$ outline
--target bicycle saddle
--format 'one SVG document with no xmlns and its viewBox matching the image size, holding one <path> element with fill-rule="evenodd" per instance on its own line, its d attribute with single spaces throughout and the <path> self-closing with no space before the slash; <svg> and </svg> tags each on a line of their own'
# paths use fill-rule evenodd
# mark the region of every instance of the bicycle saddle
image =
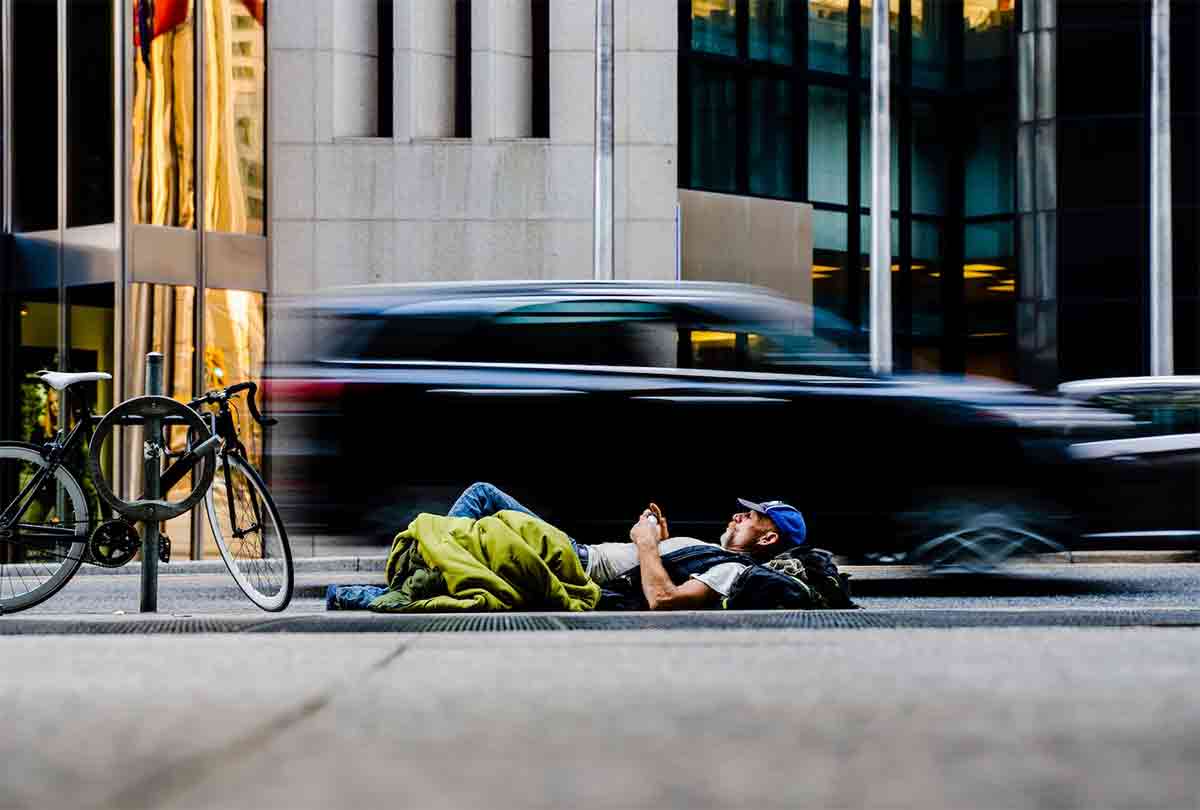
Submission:
<svg viewBox="0 0 1200 810">
<path fill-rule="evenodd" d="M 112 375 L 104 372 L 92 372 L 72 373 L 41 371 L 36 373 L 43 383 L 55 390 L 61 391 L 68 387 L 77 383 L 99 381 L 112 379 Z"/>
</svg>

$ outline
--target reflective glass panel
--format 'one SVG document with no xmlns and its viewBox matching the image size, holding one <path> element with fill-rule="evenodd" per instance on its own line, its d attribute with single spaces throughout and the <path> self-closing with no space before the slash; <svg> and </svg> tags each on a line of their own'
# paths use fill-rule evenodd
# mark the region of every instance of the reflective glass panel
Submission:
<svg viewBox="0 0 1200 810">
<path fill-rule="evenodd" d="M 13 387 L 9 389 L 19 392 L 20 401 L 17 432 L 14 438 L 39 445 L 50 439 L 61 426 L 58 394 L 50 390 L 31 375 L 41 370 L 57 370 L 59 366 L 59 305 L 57 289 L 19 291 L 12 296 L 19 327 L 19 336 L 13 359 Z"/>
<path fill-rule="evenodd" d="M 977 125 L 965 129 L 965 210 L 968 217 L 1007 213 L 1013 210 L 1015 177 L 1014 154 L 1015 129 L 1011 117 L 1011 110 L 1005 103 L 984 106 L 972 115 Z"/>
<path fill-rule="evenodd" d="M 967 373 L 1012 380 L 1017 376 L 1015 349 L 1016 309 L 1016 277 L 1013 244 L 1013 224 L 1008 222 L 966 225 L 965 240 L 964 288 L 968 334 L 967 351 Z"/>
<path fill-rule="evenodd" d="M 133 37 L 132 139 L 130 145 L 131 177 L 130 204 L 134 223 L 186 227 L 195 227 L 194 107 L 195 97 L 193 12 L 190 0 L 135 0 Z"/>
<path fill-rule="evenodd" d="M 749 9 L 749 40 L 750 58 L 788 65 L 793 63 L 793 33 L 795 0 L 750 0 Z"/>
<path fill-rule="evenodd" d="M 808 62 L 810 69 L 841 74 L 849 73 L 849 0 L 808 0 Z"/>
<path fill-rule="evenodd" d="M 692 187 L 717 191 L 734 191 L 736 187 L 737 167 L 736 111 L 737 83 L 730 72 L 697 64 L 690 66 L 690 108 L 691 118 L 690 171 L 689 183 Z"/>
<path fill-rule="evenodd" d="M 68 307 L 67 368 L 73 372 L 104 372 L 115 375 L 116 322 L 115 313 L 115 283 L 68 287 L 66 291 L 66 299 Z M 113 380 L 85 384 L 86 395 L 94 413 L 105 413 L 114 406 Z M 86 462 L 85 449 L 81 444 L 76 468 L 89 499 L 97 498 L 89 466 Z M 115 470 L 114 446 L 110 443 L 101 453 L 101 468 L 106 480 L 112 481 Z"/>
<path fill-rule="evenodd" d="M 206 68 L 205 99 L 205 186 L 206 226 L 209 230 L 264 235 L 265 197 L 265 150 L 263 137 L 265 114 L 265 64 L 264 5 L 262 0 L 206 0 L 205 50 Z"/>
<path fill-rule="evenodd" d="M 1013 45 L 1012 34 L 1015 18 L 1014 0 L 963 0 L 964 60 L 964 83 L 968 89 L 979 89 L 1005 86 L 1009 81 Z"/>
<path fill-rule="evenodd" d="M 949 57 L 949 43 L 952 27 L 958 20 L 950 14 L 952 7 L 948 0 L 911 0 L 912 50 L 912 81 L 915 86 L 936 89 L 946 88 Z"/>
<path fill-rule="evenodd" d="M 113 0 L 74 0 L 67 4 L 67 194 L 67 227 L 95 225 L 115 221 L 114 190 L 114 126 L 116 111 L 114 87 L 113 32 Z"/>
<path fill-rule="evenodd" d="M 737 27 L 736 12 L 737 0 L 692 0 L 692 50 L 733 56 L 737 54 Z"/>
<path fill-rule="evenodd" d="M 815 306 L 844 317 L 848 308 L 848 255 L 847 250 L 848 228 L 848 215 L 838 212 L 813 210 L 813 253 L 812 276 L 813 302 Z"/>
<path fill-rule="evenodd" d="M 56 4 L 42 0 L 12 0 L 12 83 L 12 184 L 13 228 L 15 232 L 43 231 L 58 228 L 58 109 L 55 85 L 57 73 L 57 23 Z"/>
<path fill-rule="evenodd" d="M 261 292 L 223 289 L 208 289 L 205 296 L 205 331 L 204 386 L 205 390 L 224 387 L 246 381 L 261 383 L 265 352 L 265 297 Z M 257 469 L 262 469 L 263 436 L 261 426 L 251 417 L 242 394 L 234 403 L 235 420 L 240 439 L 246 448 L 248 461 Z M 202 532 L 204 558 L 214 558 L 220 555 L 211 533 L 205 526 Z M 260 398 L 258 405 L 264 405 Z"/>
<path fill-rule="evenodd" d="M 194 323 L 195 289 L 190 286 L 175 286 L 163 284 L 132 283 L 126 300 L 129 329 L 126 356 L 127 386 L 132 395 L 146 391 L 145 357 L 148 352 L 161 352 L 164 359 L 164 394 L 181 401 L 188 401 L 194 393 L 195 328 Z M 120 467 L 122 472 L 116 492 L 127 500 L 137 497 L 143 491 L 142 430 L 137 427 L 116 427 L 113 436 L 122 451 Z M 187 559 L 191 554 L 191 512 L 170 521 L 166 533 L 170 537 L 172 558 Z M 173 451 L 183 451 L 187 446 L 186 430 L 175 428 L 167 431 L 167 438 Z M 191 490 L 192 482 L 190 473 L 167 494 L 172 499 L 181 499 Z M 102 448 L 102 452 L 115 452 L 115 448 Z"/>
<path fill-rule="evenodd" d="M 871 130 L 871 111 L 869 95 L 863 94 L 860 104 L 860 126 L 861 140 L 860 163 L 860 193 L 863 206 L 867 207 L 871 204 L 872 184 L 871 155 L 872 151 Z M 899 129 L 898 106 L 899 99 L 894 98 L 890 111 L 890 143 L 891 147 L 890 164 L 891 206 L 894 211 L 899 207 L 899 187 L 900 183 L 899 162 Z"/>
<path fill-rule="evenodd" d="M 945 213 L 946 173 L 950 144 L 946 143 L 945 134 L 949 129 L 942 126 L 936 109 L 931 103 L 914 102 L 912 112 L 912 208 L 914 213 L 937 215 Z"/>
<path fill-rule="evenodd" d="M 751 92 L 749 147 L 750 192 L 776 197 L 791 197 L 793 193 L 793 144 L 795 121 L 792 109 L 790 83 L 783 79 L 751 78 L 750 87 Z"/>
<path fill-rule="evenodd" d="M 871 39 L 873 12 L 873 0 L 861 0 L 860 10 L 861 28 L 861 75 L 869 76 L 871 71 L 872 53 L 872 46 Z M 900 0 L 889 0 L 890 60 L 891 74 L 894 79 L 899 76 L 899 57 Z"/>
<path fill-rule="evenodd" d="M 942 368 L 941 340 L 944 329 L 944 312 L 942 290 L 942 226 L 934 223 L 915 221 L 912 226 L 912 257 L 911 272 L 912 294 L 912 362 L 914 371 L 925 372 L 939 372 Z"/>
<path fill-rule="evenodd" d="M 844 90 L 814 85 L 808 88 L 809 106 L 808 137 L 808 198 L 813 201 L 843 204 L 848 203 L 848 166 L 849 162 L 848 97 Z"/>
</svg>

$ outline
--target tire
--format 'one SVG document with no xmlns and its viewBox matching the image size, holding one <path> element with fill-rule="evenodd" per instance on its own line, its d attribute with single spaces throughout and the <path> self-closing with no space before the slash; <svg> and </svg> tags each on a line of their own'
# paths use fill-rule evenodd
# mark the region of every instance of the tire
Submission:
<svg viewBox="0 0 1200 810">
<path fill-rule="evenodd" d="M 273 612 L 285 610 L 293 594 L 294 576 L 292 556 L 284 525 L 277 508 L 259 473 L 237 453 L 217 454 L 213 481 L 204 499 L 209 525 L 221 555 L 240 589 L 260 608 Z M 257 531 L 240 538 L 236 537 L 231 519 L 230 492 L 234 494 L 233 502 L 236 506 L 232 513 L 239 527 L 257 527 Z"/>
<path fill-rule="evenodd" d="M 957 493 L 939 498 L 925 498 L 923 508 L 904 515 L 907 552 L 903 562 L 928 566 L 933 569 L 951 569 L 981 573 L 994 570 L 1019 557 L 1032 554 L 1068 552 L 1068 548 L 1061 543 L 1063 519 L 1058 508 L 1030 493 L 998 490 L 985 490 L 975 493 Z"/>
<path fill-rule="evenodd" d="M 60 465 L 55 471 L 53 480 L 61 487 L 64 500 L 59 504 L 56 486 L 53 493 L 49 481 L 45 482 L 23 515 L 28 523 L 41 525 L 43 515 L 48 517 L 62 505 L 64 513 L 57 516 L 59 523 L 74 522 L 75 532 L 70 542 L 60 543 L 35 560 L 16 563 L 0 563 L 0 614 L 27 609 L 44 601 L 59 591 L 77 571 L 85 554 L 90 526 L 90 513 L 82 486 L 70 470 Z M 16 495 L 13 484 L 31 471 L 46 468 L 47 464 L 37 446 L 16 442 L 0 442 L 0 508 L 0 512 L 11 503 Z M 26 545 L 0 538 L 0 559 L 8 560 L 31 550 Z M 34 509 L 44 512 L 32 519 Z M 53 517 L 43 525 L 54 524 Z"/>
</svg>

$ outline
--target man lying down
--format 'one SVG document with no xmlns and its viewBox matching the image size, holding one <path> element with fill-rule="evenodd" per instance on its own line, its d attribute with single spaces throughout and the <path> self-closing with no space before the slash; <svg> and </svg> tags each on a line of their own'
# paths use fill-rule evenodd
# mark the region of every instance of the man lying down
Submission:
<svg viewBox="0 0 1200 810">
<path fill-rule="evenodd" d="M 446 516 L 421 514 L 397 537 L 386 565 L 388 586 L 330 586 L 326 594 L 328 610 L 367 609 L 379 612 L 494 610 L 583 610 L 805 609 L 852 608 L 846 576 L 839 574 L 830 553 L 808 546 L 803 515 L 793 507 L 777 500 L 759 503 L 738 499 L 744 510 L 732 516 L 718 544 L 670 535 L 667 523 L 658 507 L 652 503 L 629 532 L 630 542 L 581 545 L 493 485 L 477 482 L 462 493 Z"/>
</svg>

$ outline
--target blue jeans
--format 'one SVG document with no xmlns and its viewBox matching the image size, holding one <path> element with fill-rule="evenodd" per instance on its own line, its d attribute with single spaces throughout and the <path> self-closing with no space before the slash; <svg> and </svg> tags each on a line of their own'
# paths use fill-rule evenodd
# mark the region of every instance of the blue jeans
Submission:
<svg viewBox="0 0 1200 810">
<path fill-rule="evenodd" d="M 493 485 L 481 482 L 471 485 L 458 498 L 447 514 L 451 517 L 463 517 L 477 520 L 504 510 L 518 511 L 536 517 L 538 516 L 509 495 Z M 385 592 L 386 588 L 369 585 L 332 586 L 327 590 L 326 601 L 328 610 L 366 610 L 373 600 Z M 577 544 L 573 538 L 568 538 L 585 569 L 588 561 L 588 546 Z"/>
<path fill-rule="evenodd" d="M 477 520 L 504 510 L 518 511 L 534 517 L 539 517 L 511 496 L 489 483 L 479 482 L 471 485 L 458 498 L 447 514 L 451 517 L 465 517 Z M 573 538 L 568 538 L 586 570 L 588 559 L 588 546 L 578 544 Z"/>
</svg>

